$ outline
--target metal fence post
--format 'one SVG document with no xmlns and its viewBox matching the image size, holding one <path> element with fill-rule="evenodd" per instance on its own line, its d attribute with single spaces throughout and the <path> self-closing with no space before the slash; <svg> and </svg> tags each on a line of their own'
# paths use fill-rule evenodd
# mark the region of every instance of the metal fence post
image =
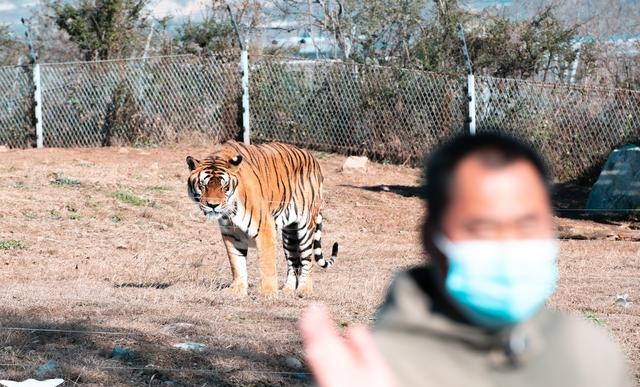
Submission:
<svg viewBox="0 0 640 387">
<path fill-rule="evenodd" d="M 41 87 L 40 64 L 35 63 L 33 67 L 34 102 L 35 114 L 36 140 L 36 144 L 37 148 L 43 148 L 44 145 L 42 121 L 42 98 Z"/>
<path fill-rule="evenodd" d="M 234 28 L 239 44 L 241 51 L 240 63 L 241 73 L 242 101 L 242 114 L 243 136 L 243 142 L 246 144 L 250 144 L 249 107 L 249 74 L 248 51 L 248 42 L 242 39 L 235 17 L 232 12 L 230 5 L 227 3 L 227 8 L 233 28 Z"/>
<path fill-rule="evenodd" d="M 464 34 L 464 30 L 462 24 L 458 23 L 459 33 L 462 45 L 463 54 L 465 59 L 465 63 L 467 70 L 467 86 L 468 108 L 468 130 L 471 135 L 475 135 L 476 130 L 475 89 L 475 82 L 473 73 L 472 64 L 468 51 Z"/>
<path fill-rule="evenodd" d="M 242 49 L 241 54 L 240 62 L 242 78 L 241 80 L 242 88 L 242 110 L 243 136 L 243 142 L 246 144 L 250 144 L 250 127 L 249 122 L 250 118 L 249 107 L 249 72 L 248 51 L 246 48 L 246 42 L 245 47 Z"/>
<path fill-rule="evenodd" d="M 36 148 L 43 148 L 44 141 L 43 140 L 42 115 L 42 102 L 41 85 L 40 66 L 37 62 L 37 54 L 33 45 L 28 24 L 23 17 L 21 21 L 25 28 L 25 36 L 28 48 L 29 61 L 32 66 L 32 81 L 33 89 L 34 111 L 36 135 Z"/>
<path fill-rule="evenodd" d="M 467 77 L 468 104 L 469 133 L 475 136 L 476 132 L 476 104 L 475 85 L 475 81 L 474 76 L 471 72 Z"/>
</svg>

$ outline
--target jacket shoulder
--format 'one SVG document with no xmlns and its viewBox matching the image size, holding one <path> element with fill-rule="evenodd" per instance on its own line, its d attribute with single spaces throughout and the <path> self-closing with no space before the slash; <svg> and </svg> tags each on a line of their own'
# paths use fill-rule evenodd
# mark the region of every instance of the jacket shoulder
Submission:
<svg viewBox="0 0 640 387">
<path fill-rule="evenodd" d="M 599 326 L 583 317 L 557 312 L 548 312 L 548 321 L 552 326 L 547 338 L 549 346 L 553 347 L 573 364 L 575 370 L 583 374 L 586 380 L 600 380 L 608 386 L 633 386 L 634 384 L 631 378 L 626 358 L 622 350 L 609 331 L 605 327 Z"/>
</svg>

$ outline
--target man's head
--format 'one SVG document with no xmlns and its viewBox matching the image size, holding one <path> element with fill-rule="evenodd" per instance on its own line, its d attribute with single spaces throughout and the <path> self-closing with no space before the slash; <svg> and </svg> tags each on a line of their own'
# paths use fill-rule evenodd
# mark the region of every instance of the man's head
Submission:
<svg viewBox="0 0 640 387">
<path fill-rule="evenodd" d="M 548 187 L 550 179 L 543 161 L 531 148 L 514 138 L 492 133 L 466 135 L 455 137 L 436 150 L 428 160 L 426 168 L 426 195 L 428 202 L 428 212 L 423 231 L 424 246 L 437 265 L 445 281 L 446 288 L 463 310 L 474 309 L 469 314 L 482 325 L 496 327 L 519 321 L 537 310 L 552 292 L 557 274 L 555 260 L 557 245 Z"/>
<path fill-rule="evenodd" d="M 426 196 L 428 200 L 428 211 L 424 236 L 427 248 L 434 233 L 441 233 L 452 241 L 489 239 L 493 240 L 550 238 L 554 236 L 553 215 L 549 195 L 549 175 L 546 167 L 540 156 L 527 145 L 511 137 L 493 133 L 482 133 L 474 136 L 464 135 L 455 137 L 444 144 L 431 154 L 426 163 Z"/>
</svg>

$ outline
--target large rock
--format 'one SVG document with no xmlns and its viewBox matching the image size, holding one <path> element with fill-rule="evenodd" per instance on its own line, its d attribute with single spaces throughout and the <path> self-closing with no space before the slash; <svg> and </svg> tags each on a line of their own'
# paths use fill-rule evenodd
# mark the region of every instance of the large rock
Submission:
<svg viewBox="0 0 640 387">
<path fill-rule="evenodd" d="M 357 171 L 366 172 L 368 165 L 368 158 L 364 156 L 360 157 L 356 156 L 349 156 L 344 162 L 341 169 L 342 172 Z"/>
<path fill-rule="evenodd" d="M 598 179 L 594 185 L 588 197 L 586 206 L 588 210 L 636 210 L 640 209 L 640 147 L 635 145 L 626 145 L 621 148 L 614 150 L 609 156 L 604 166 Z"/>
</svg>

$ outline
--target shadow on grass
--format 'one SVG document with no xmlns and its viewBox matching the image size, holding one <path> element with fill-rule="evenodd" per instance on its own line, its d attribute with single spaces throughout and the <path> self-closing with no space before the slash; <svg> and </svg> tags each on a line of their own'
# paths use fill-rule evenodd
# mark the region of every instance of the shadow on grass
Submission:
<svg viewBox="0 0 640 387">
<path fill-rule="evenodd" d="M 231 347 L 216 340 L 214 331 L 207 339 L 206 348 L 203 352 L 191 352 L 173 348 L 172 343 L 182 340 L 159 331 L 153 334 L 136 330 L 116 331 L 111 328 L 94 325 L 88 320 L 71 320 L 64 322 L 47 321 L 0 310 L 0 374 L 3 378 L 12 380 L 62 378 L 70 385 L 147 386 L 286 386 L 305 385 L 309 383 L 308 376 L 303 369 L 293 370 L 286 367 L 280 356 L 256 352 L 250 348 L 250 343 L 240 343 Z M 57 364 L 45 371 L 43 365 Z"/>
<path fill-rule="evenodd" d="M 388 185 L 380 184 L 382 185 L 368 186 L 340 185 L 342 187 L 361 189 L 372 192 L 389 192 L 405 197 L 413 197 L 424 198 L 424 193 L 420 186 L 394 185 Z"/>
<path fill-rule="evenodd" d="M 557 216 L 568 219 L 583 220 L 588 220 L 609 225 L 617 225 L 621 222 L 640 222 L 640 214 L 631 214 L 627 212 L 603 211 L 590 211 L 585 208 L 588 196 L 591 189 L 590 185 L 573 182 L 554 184 L 551 188 L 552 205 Z M 340 185 L 344 187 L 360 189 L 368 191 L 381 193 L 388 192 L 405 197 L 427 199 L 421 186 L 395 185 L 381 185 L 366 186 Z"/>
</svg>

